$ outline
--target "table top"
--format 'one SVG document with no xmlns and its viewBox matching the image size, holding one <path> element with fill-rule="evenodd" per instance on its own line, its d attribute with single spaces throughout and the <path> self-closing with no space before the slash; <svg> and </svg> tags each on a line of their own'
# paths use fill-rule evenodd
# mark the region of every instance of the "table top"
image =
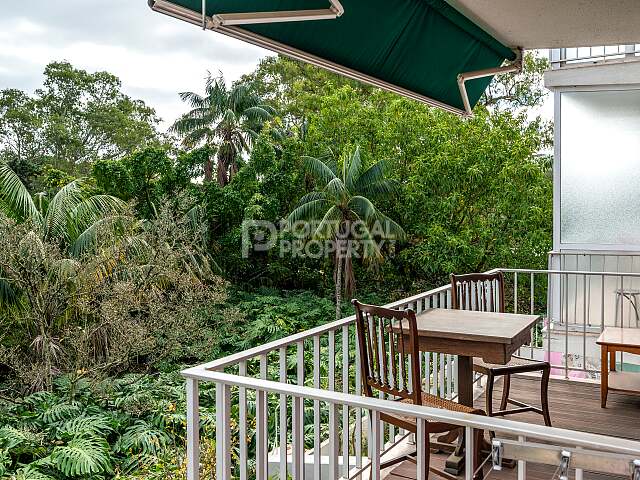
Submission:
<svg viewBox="0 0 640 480">
<path fill-rule="evenodd" d="M 523 332 L 529 331 L 536 322 L 542 318 L 538 315 L 533 315 L 471 311 L 450 309 L 441 309 L 435 308 L 423 311 L 416 316 L 418 332 L 418 337 L 429 337 L 454 340 L 509 345 L 521 337 Z"/>
<path fill-rule="evenodd" d="M 636 328 L 605 327 L 603 331 L 597 340 L 596 343 L 600 345 L 611 345 L 631 347 L 640 347 L 640 329 Z"/>
</svg>

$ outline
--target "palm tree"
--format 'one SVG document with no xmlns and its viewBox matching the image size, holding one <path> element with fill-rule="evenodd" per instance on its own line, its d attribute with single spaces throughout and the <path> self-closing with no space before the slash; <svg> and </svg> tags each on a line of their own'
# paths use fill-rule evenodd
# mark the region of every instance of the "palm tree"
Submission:
<svg viewBox="0 0 640 480">
<path fill-rule="evenodd" d="M 217 180 L 220 186 L 225 186 L 238 171 L 238 161 L 242 153 L 249 151 L 253 142 L 266 121 L 271 119 L 274 112 L 254 91 L 249 83 L 236 83 L 228 90 L 222 75 L 215 78 L 208 73 L 204 96 L 191 92 L 180 93 L 181 99 L 189 104 L 192 109 L 175 122 L 171 128 L 172 131 L 182 136 L 184 147 L 191 148 L 204 144 L 216 148 L 217 164 Z M 210 155 L 205 165 L 205 181 L 212 181 L 213 167 Z"/>
<path fill-rule="evenodd" d="M 295 230 L 301 221 L 318 221 L 310 233 L 312 238 L 319 240 L 330 240 L 334 247 L 334 266 L 336 309 L 336 319 L 340 319 L 342 292 L 351 295 L 355 290 L 355 280 L 352 259 L 355 254 L 360 255 L 364 262 L 372 264 L 382 261 L 383 255 L 378 240 L 403 239 L 406 233 L 398 224 L 379 211 L 370 200 L 391 196 L 396 190 L 395 182 L 385 178 L 385 163 L 381 161 L 363 171 L 360 151 L 357 147 L 352 154 L 346 155 L 342 162 L 342 168 L 338 172 L 338 164 L 328 160 L 310 157 L 304 159 L 307 170 L 323 189 L 306 194 L 288 217 L 289 228 Z"/>
<path fill-rule="evenodd" d="M 121 215 L 126 207 L 126 202 L 109 195 L 89 195 L 83 188 L 83 179 L 75 180 L 64 186 L 49 200 L 46 193 L 39 193 L 32 196 L 15 172 L 6 164 L 0 162 L 0 211 L 19 222 L 26 221 L 32 222 L 41 239 L 55 240 L 69 249 L 70 254 L 79 255 L 87 251 L 95 242 L 100 225 L 108 222 Z"/>
</svg>

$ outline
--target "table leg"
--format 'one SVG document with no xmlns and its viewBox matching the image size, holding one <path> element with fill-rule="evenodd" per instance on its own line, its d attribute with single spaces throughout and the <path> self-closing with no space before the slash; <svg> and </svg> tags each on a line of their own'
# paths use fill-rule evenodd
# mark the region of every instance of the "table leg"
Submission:
<svg viewBox="0 0 640 480">
<path fill-rule="evenodd" d="M 458 392 L 458 401 L 462 404 L 473 408 L 474 387 L 473 382 L 473 357 L 463 356 L 458 356 L 458 376 L 457 380 Z"/>
<path fill-rule="evenodd" d="M 458 356 L 458 374 L 457 378 L 458 398 L 458 402 L 464 405 L 473 407 L 473 392 L 474 388 L 473 383 L 473 357 L 463 356 Z M 455 475 L 459 475 L 463 471 L 465 462 L 464 441 L 464 436 L 459 434 L 457 448 L 447 459 L 445 463 L 445 472 Z"/>
<path fill-rule="evenodd" d="M 609 356 L 608 347 L 605 345 L 601 345 L 601 407 L 606 409 L 606 405 L 608 392 Z"/>
</svg>

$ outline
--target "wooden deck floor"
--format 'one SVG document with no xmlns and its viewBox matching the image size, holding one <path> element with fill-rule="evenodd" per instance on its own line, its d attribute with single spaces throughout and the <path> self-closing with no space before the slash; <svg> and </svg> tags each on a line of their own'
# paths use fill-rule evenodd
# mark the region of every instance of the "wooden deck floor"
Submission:
<svg viewBox="0 0 640 480">
<path fill-rule="evenodd" d="M 600 408 L 599 385 L 557 380 L 552 380 L 549 393 L 551 418 L 553 426 L 592 433 L 603 434 L 631 439 L 640 440 L 640 397 L 626 396 L 610 392 L 606 410 Z M 512 379 L 512 398 L 519 399 L 530 404 L 537 404 L 539 395 L 539 379 L 522 377 Z M 527 480 L 551 480 L 556 467 L 534 464 L 527 464 Z M 416 479 L 415 464 L 405 462 L 394 469 L 387 479 L 392 480 Z M 491 471 L 489 466 L 485 466 L 485 477 L 498 480 L 511 480 L 517 477 L 517 469 L 505 469 L 501 472 Z M 542 417 L 533 412 L 509 417 L 513 420 L 543 424 Z M 610 479 L 614 477 L 584 472 L 584 480 Z M 433 466 L 441 468 L 446 456 L 433 454 L 431 461 Z M 501 383 L 496 385 L 494 396 L 494 409 L 498 407 L 501 390 Z M 476 399 L 476 405 L 484 409 L 484 398 Z M 430 479 L 440 478 L 431 473 Z"/>
</svg>

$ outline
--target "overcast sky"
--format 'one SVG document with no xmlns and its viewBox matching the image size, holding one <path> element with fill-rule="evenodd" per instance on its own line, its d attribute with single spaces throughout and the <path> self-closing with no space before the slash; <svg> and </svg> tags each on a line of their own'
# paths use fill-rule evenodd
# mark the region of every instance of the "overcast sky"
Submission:
<svg viewBox="0 0 640 480">
<path fill-rule="evenodd" d="M 124 91 L 132 97 L 142 99 L 156 109 L 166 124 L 176 119 L 186 109 L 178 97 L 180 91 L 202 91 L 207 70 L 216 73 L 221 70 L 229 82 L 254 69 L 260 59 L 272 53 L 213 32 L 205 32 L 194 26 L 151 11 L 146 0 L 2 0 L 2 12 L 0 19 L 0 88 L 18 88 L 31 92 L 42 84 L 42 73 L 46 64 L 52 61 L 67 60 L 77 67 L 91 71 L 106 70 L 118 76 L 122 81 Z"/>
</svg>

